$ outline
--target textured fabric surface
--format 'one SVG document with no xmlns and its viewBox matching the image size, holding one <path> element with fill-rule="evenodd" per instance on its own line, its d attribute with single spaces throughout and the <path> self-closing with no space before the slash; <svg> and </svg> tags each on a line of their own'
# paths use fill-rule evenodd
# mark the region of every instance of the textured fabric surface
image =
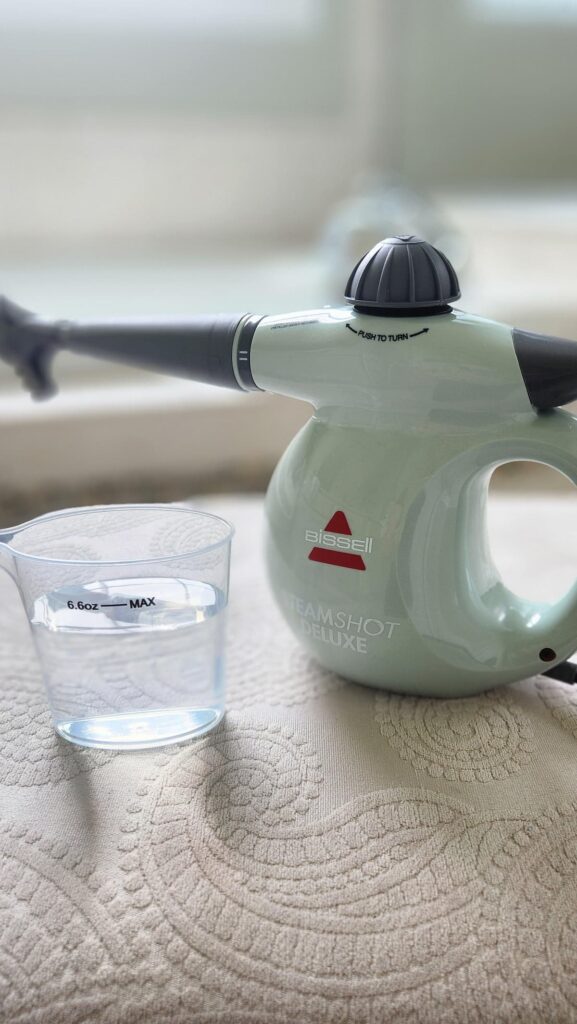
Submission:
<svg viewBox="0 0 577 1024">
<path fill-rule="evenodd" d="M 217 730 L 204 739 L 158 752 L 119 754 L 81 750 L 57 738 L 51 729 L 28 629 L 9 580 L 0 579 L 0 1021 L 24 1024 L 289 1024 L 340 1024 L 344 1022 L 556 1024 L 577 1020 L 577 692 L 542 676 L 468 700 L 436 701 L 390 695 L 347 683 L 313 664 L 284 627 L 267 590 L 260 551 L 262 511 L 257 499 L 218 499 L 207 505 L 236 523 L 229 627 L 228 714 Z M 502 502 L 495 513 L 502 559 L 513 561 L 512 543 L 523 546 L 531 519 L 541 522 L 551 576 L 574 573 L 577 532 L 571 504 Z M 526 566 L 526 590 L 536 586 Z"/>
</svg>

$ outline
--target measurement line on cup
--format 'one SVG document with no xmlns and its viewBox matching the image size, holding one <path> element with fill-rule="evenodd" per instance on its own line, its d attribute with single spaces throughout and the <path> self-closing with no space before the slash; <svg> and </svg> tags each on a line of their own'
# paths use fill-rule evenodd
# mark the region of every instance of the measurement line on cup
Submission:
<svg viewBox="0 0 577 1024">
<path fill-rule="evenodd" d="M 102 609 L 103 608 L 125 607 L 129 606 L 125 603 L 105 604 L 101 604 Z"/>
</svg>

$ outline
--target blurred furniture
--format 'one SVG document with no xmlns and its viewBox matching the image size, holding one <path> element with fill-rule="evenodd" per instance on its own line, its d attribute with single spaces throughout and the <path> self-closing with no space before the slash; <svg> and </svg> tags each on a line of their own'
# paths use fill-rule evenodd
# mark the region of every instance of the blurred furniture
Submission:
<svg viewBox="0 0 577 1024">
<path fill-rule="evenodd" d="M 7 578 L 0 581 L 0 1000 L 5 1024 L 148 1024 L 293 1024 L 406 1024 L 473 1021 L 571 1024 L 577 1017 L 575 921 L 577 917 L 577 694 L 542 676 L 468 700 L 446 701 L 402 697 L 353 685 L 318 668 L 296 644 L 270 601 L 259 548 L 262 509 L 258 500 L 228 498 L 208 503 L 236 524 L 228 650 L 229 708 L 224 724 L 207 738 L 167 750 L 127 754 L 82 750 L 57 739 L 51 728 L 26 623 Z M 494 511 L 501 561 L 522 592 L 533 584 L 526 522 L 541 522 L 548 569 L 538 591 L 544 600 L 577 573 L 577 526 L 572 503 L 504 501 Z"/>
</svg>

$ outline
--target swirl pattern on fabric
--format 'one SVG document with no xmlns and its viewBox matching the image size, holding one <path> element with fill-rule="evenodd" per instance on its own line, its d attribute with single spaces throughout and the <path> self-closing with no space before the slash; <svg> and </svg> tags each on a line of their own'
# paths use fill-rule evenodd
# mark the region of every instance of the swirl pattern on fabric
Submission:
<svg viewBox="0 0 577 1024">
<path fill-rule="evenodd" d="M 464 699 L 439 700 L 378 693 L 375 698 L 375 716 L 382 734 L 400 755 L 417 769 L 431 776 L 453 781 L 486 783 L 505 779 L 517 773 L 530 762 L 534 751 L 534 740 L 531 722 L 519 705 L 514 694 L 505 689 Z"/>
</svg>

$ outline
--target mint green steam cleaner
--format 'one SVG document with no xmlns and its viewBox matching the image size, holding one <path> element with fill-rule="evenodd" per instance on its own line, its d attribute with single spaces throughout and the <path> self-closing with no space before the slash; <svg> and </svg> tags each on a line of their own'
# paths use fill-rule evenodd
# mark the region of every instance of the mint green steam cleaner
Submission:
<svg viewBox="0 0 577 1024">
<path fill-rule="evenodd" d="M 549 669 L 568 680 L 566 661 L 577 645 L 577 584 L 556 604 L 530 602 L 508 590 L 492 561 L 485 521 L 489 479 L 495 467 L 513 460 L 533 460 L 553 467 L 577 484 L 577 417 L 557 408 L 577 398 L 577 343 L 517 329 L 453 308 L 460 295 L 456 274 L 444 254 L 412 235 L 381 241 L 357 263 L 346 285 L 347 306 L 269 316 L 249 314 L 202 316 L 171 322 L 54 322 L 31 314 L 3 299 L 0 308 L 0 356 L 13 364 L 35 396 L 51 394 L 50 360 L 59 348 L 88 353 L 239 390 L 262 390 L 309 401 L 315 413 L 286 450 L 273 474 L 266 500 L 266 555 L 272 591 L 289 625 L 306 649 L 323 665 L 347 678 L 381 689 L 437 696 L 466 696 Z"/>
</svg>

